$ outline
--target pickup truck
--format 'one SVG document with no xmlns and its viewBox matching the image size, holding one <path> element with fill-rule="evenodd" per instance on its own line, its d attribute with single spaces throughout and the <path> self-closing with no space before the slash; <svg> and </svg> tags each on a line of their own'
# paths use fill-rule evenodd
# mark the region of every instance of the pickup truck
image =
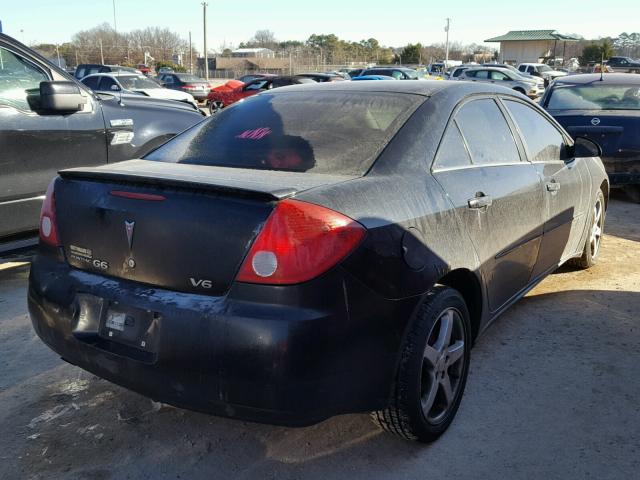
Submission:
<svg viewBox="0 0 640 480">
<path fill-rule="evenodd" d="M 39 213 L 47 186 L 58 170 L 74 167 L 104 164 L 142 156 L 182 131 L 200 122 L 205 118 L 199 110 L 188 104 L 133 95 L 96 94 L 42 56 L 10 37 L 0 34 L 0 251 L 31 243 L 38 226 Z"/>
</svg>

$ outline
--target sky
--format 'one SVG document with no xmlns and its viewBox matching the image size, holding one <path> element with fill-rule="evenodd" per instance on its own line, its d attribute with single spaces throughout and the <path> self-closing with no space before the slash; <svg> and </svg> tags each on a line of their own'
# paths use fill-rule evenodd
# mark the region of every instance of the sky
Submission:
<svg viewBox="0 0 640 480">
<path fill-rule="evenodd" d="M 445 18 L 451 17 L 450 40 L 465 43 L 482 43 L 485 39 L 503 34 L 510 30 L 555 29 L 562 33 L 575 33 L 588 38 L 616 36 L 625 31 L 639 31 L 640 0 L 522 0 L 514 2 L 499 2 L 495 0 L 461 0 L 435 1 L 399 0 L 394 2 L 369 0 L 305 0 L 285 1 L 209 0 L 207 17 L 209 50 L 217 50 L 224 44 L 233 46 L 252 37 L 258 29 L 273 30 L 277 39 L 305 40 L 312 34 L 333 33 L 342 39 L 356 41 L 373 37 L 383 45 L 397 47 L 412 43 L 430 44 L 445 41 Z M 73 33 L 107 22 L 113 25 L 113 0 L 0 0 L 0 19 L 5 33 L 27 44 L 44 43 L 63 43 L 71 40 Z M 186 38 L 191 30 L 194 45 L 202 52 L 203 29 L 201 0 L 115 0 L 117 31 L 128 31 L 149 26 L 167 27 Z"/>
</svg>

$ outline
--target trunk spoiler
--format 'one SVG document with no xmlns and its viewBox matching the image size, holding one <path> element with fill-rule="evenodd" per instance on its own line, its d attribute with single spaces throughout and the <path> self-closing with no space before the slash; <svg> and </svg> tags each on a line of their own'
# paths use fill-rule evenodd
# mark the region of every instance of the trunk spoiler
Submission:
<svg viewBox="0 0 640 480">
<path fill-rule="evenodd" d="M 132 160 L 96 167 L 83 167 L 63 170 L 58 173 L 62 178 L 130 183 L 148 186 L 169 187 L 226 193 L 233 195 L 255 197 L 269 201 L 280 200 L 291 197 L 302 191 L 326 185 L 344 182 L 358 177 L 342 175 L 319 174 L 315 173 L 246 169 L 170 163 L 145 160 Z"/>
</svg>

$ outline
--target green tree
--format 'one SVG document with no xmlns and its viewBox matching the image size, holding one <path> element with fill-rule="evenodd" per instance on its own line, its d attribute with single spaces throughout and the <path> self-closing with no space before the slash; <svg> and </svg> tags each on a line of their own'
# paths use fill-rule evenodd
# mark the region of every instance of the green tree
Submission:
<svg viewBox="0 0 640 480">
<path fill-rule="evenodd" d="M 415 44 L 409 44 L 402 49 L 400 56 L 400 60 L 402 64 L 419 64 L 421 60 L 421 55 L 422 45 L 419 43 Z"/>
<path fill-rule="evenodd" d="M 581 64 L 586 65 L 591 62 L 600 62 L 604 58 L 605 60 L 614 55 L 614 50 L 611 41 L 608 39 L 604 39 L 599 42 L 594 42 L 584 47 L 582 54 L 579 58 Z"/>
</svg>

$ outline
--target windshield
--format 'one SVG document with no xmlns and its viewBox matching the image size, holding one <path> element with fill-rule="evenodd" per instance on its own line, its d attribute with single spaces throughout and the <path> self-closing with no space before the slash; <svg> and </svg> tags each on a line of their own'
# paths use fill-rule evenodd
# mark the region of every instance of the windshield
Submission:
<svg viewBox="0 0 640 480">
<path fill-rule="evenodd" d="M 552 90 L 551 95 L 547 103 L 547 108 L 551 110 L 565 110 L 574 109 L 597 110 L 640 110 L 640 86 L 618 85 L 604 85 L 597 83 L 588 85 L 561 85 L 557 86 Z"/>
<path fill-rule="evenodd" d="M 387 143 L 424 99 L 422 96 L 404 94 L 353 92 L 292 92 L 283 94 L 261 94 L 234 105 L 184 133 L 148 155 L 147 160 L 214 166 L 351 175 L 364 175 Z"/>
<path fill-rule="evenodd" d="M 125 89 L 129 90 L 144 89 L 148 89 L 161 88 L 157 83 L 145 77 L 131 76 L 119 76 L 118 79 L 121 84 Z"/>
<path fill-rule="evenodd" d="M 194 75 L 188 74 L 177 74 L 176 76 L 183 82 L 204 82 L 205 80 Z"/>
</svg>

